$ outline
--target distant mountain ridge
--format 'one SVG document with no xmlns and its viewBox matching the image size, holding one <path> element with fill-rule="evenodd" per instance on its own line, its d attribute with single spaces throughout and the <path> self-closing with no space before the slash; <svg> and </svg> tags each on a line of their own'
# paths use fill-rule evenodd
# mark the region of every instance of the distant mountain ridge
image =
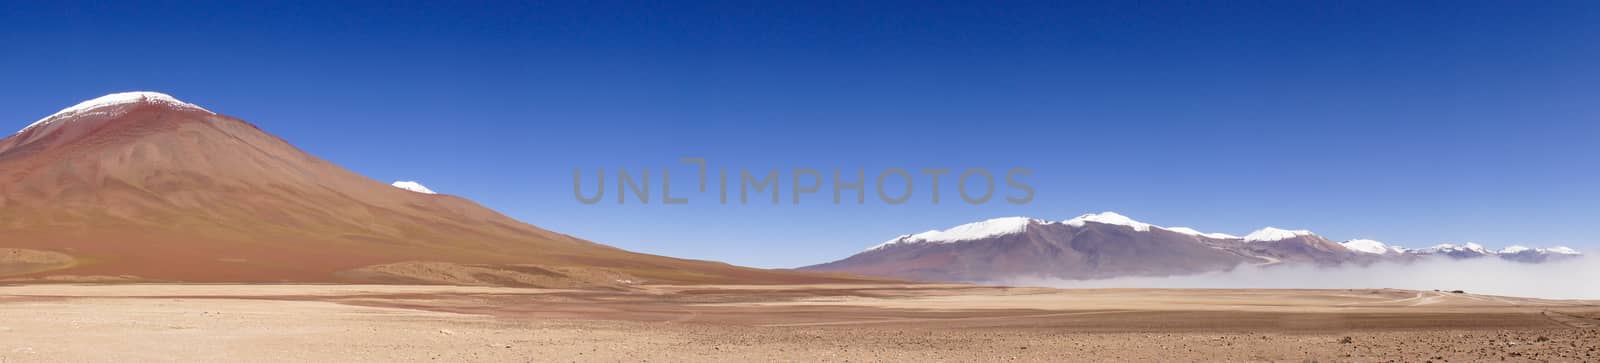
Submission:
<svg viewBox="0 0 1600 363">
<path fill-rule="evenodd" d="M 1569 247 L 1533 248 L 1514 246 L 1492 251 L 1476 243 L 1444 244 L 1413 250 L 1368 239 L 1333 242 L 1310 231 L 1265 227 L 1241 237 L 1222 233 L 1208 233 L 1185 227 L 1165 227 L 1138 221 L 1114 212 L 1087 214 L 1059 222 L 1025 217 L 998 218 L 913 234 L 901 235 L 842 260 L 800 268 L 810 270 L 846 272 L 876 276 L 947 281 L 994 281 L 1017 277 L 1045 277 L 1071 279 L 1087 279 L 1132 276 L 1172 276 L 1228 270 L 1241 265 L 1309 264 L 1327 266 L 1384 262 L 1408 262 L 1423 258 L 1444 257 L 1460 259 L 1492 256 L 1516 262 L 1539 263 L 1582 255 Z"/>
</svg>

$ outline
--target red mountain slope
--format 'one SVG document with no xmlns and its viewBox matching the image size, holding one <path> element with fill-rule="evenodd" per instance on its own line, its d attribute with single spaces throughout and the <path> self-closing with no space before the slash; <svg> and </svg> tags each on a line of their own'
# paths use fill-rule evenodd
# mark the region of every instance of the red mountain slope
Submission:
<svg viewBox="0 0 1600 363">
<path fill-rule="evenodd" d="M 0 277 L 36 279 L 58 276 L 117 276 L 137 280 L 220 282 L 289 281 L 316 282 L 416 282 L 556 286 L 599 286 L 638 283 L 775 283 L 848 281 L 835 275 L 752 269 L 716 263 L 633 253 L 527 225 L 459 197 L 411 192 L 370 179 L 308 154 L 246 122 L 209 111 L 157 93 L 129 93 L 103 97 L 57 114 L 0 141 L 0 248 L 34 256 L 29 268 L 13 268 L 8 276 L 6 265 L 23 266 L 23 258 L 0 259 Z M 63 253 L 71 261 L 41 268 L 38 259 L 58 261 Z"/>
</svg>

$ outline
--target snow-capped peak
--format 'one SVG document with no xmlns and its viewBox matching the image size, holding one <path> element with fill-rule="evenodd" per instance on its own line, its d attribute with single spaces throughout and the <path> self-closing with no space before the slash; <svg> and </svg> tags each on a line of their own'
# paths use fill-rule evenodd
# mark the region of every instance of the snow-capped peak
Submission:
<svg viewBox="0 0 1600 363">
<path fill-rule="evenodd" d="M 43 118 L 18 131 L 20 133 L 33 128 L 50 124 L 57 120 L 69 116 L 94 113 L 105 107 L 142 102 L 155 103 L 192 109 L 214 114 L 214 113 L 199 106 L 184 102 L 164 93 L 143 91 L 135 91 L 110 94 L 85 101 L 59 111 Z"/>
<path fill-rule="evenodd" d="M 1192 236 L 1205 237 L 1215 239 L 1238 239 L 1239 237 L 1223 233 L 1206 233 L 1187 227 L 1165 227 L 1137 221 L 1117 213 L 1108 211 L 1106 212 L 1086 214 L 1061 222 L 1074 227 L 1084 227 L 1088 221 L 1103 224 L 1127 226 L 1139 232 L 1148 232 L 1152 227 Z"/>
<path fill-rule="evenodd" d="M 1204 233 L 1189 227 L 1158 227 L 1174 232 L 1187 235 L 1204 237 L 1216 239 L 1239 239 L 1240 237 L 1222 233 Z"/>
<path fill-rule="evenodd" d="M 1054 225 L 1058 222 L 1048 221 L 1024 217 L 1004 217 L 960 225 L 944 230 L 932 230 L 925 232 L 900 236 L 867 249 L 864 251 L 872 251 L 899 244 L 948 243 L 976 240 L 1025 232 L 1029 226 L 1034 224 L 1047 225 Z M 1178 233 L 1215 239 L 1238 239 L 1239 237 L 1221 233 L 1204 233 L 1188 227 L 1163 227 L 1137 221 L 1117 213 L 1108 212 L 1085 214 L 1059 223 L 1075 227 L 1084 227 L 1090 222 L 1111 225 L 1125 226 L 1140 232 L 1148 232 L 1152 228 L 1164 229 Z"/>
<path fill-rule="evenodd" d="M 1498 254 L 1517 254 L 1524 253 L 1545 254 L 1578 255 L 1581 253 L 1571 248 L 1563 246 L 1558 246 L 1547 248 L 1532 248 L 1519 245 L 1514 245 L 1502 249 L 1496 252 Z"/>
<path fill-rule="evenodd" d="M 1446 243 L 1437 245 L 1424 249 L 1413 251 L 1422 254 L 1445 254 L 1458 257 L 1465 256 L 1495 255 L 1510 258 L 1529 255 L 1580 255 L 1581 253 L 1568 247 L 1562 246 L 1547 248 L 1537 248 L 1520 245 L 1513 245 L 1497 250 L 1490 250 L 1477 243 L 1466 243 L 1459 245 Z"/>
<path fill-rule="evenodd" d="M 866 251 L 877 250 L 891 245 L 903 243 L 950 243 L 963 241 L 976 240 L 1025 232 L 1031 223 L 1049 223 L 1026 217 L 1004 217 L 960 225 L 944 230 L 935 230 L 909 235 L 903 235 L 868 249 Z"/>
<path fill-rule="evenodd" d="M 1524 246 L 1518 245 L 1513 245 L 1504 248 L 1496 252 L 1502 254 L 1513 254 L 1522 252 L 1530 250 L 1530 248 Z"/>
<path fill-rule="evenodd" d="M 1443 244 L 1439 244 L 1423 249 L 1426 251 L 1457 250 L 1459 247 L 1453 244 L 1445 243 Z"/>
<path fill-rule="evenodd" d="M 1431 253 L 1446 252 L 1471 252 L 1486 255 L 1492 253 L 1480 244 L 1469 242 L 1461 245 L 1450 244 L 1448 243 L 1435 245 L 1425 249 L 1421 252 Z"/>
<path fill-rule="evenodd" d="M 1396 248 L 1379 241 L 1367 239 L 1357 239 L 1339 243 L 1347 249 L 1357 252 L 1372 254 L 1385 254 L 1393 252 L 1398 252 Z"/>
<path fill-rule="evenodd" d="M 1107 224 L 1128 226 L 1138 231 L 1144 232 L 1150 229 L 1152 225 L 1145 223 L 1136 221 L 1130 218 L 1114 212 L 1107 212 L 1093 214 L 1085 214 L 1075 218 L 1067 220 L 1063 222 L 1074 227 L 1083 227 L 1086 222 L 1093 222 Z"/>
<path fill-rule="evenodd" d="M 435 192 L 420 183 L 413 181 L 397 181 L 390 184 L 393 186 L 402 189 L 414 192 L 428 194 L 436 194 Z"/>
<path fill-rule="evenodd" d="M 1315 235 L 1310 230 L 1286 230 L 1273 227 L 1266 227 L 1248 234 L 1243 238 L 1247 242 L 1270 242 L 1284 240 L 1302 236 L 1306 236 Z"/>
<path fill-rule="evenodd" d="M 1541 249 L 1541 251 L 1545 251 L 1551 253 L 1567 255 L 1580 255 L 1581 252 L 1571 248 L 1564 246 L 1558 246 L 1545 249 Z"/>
</svg>

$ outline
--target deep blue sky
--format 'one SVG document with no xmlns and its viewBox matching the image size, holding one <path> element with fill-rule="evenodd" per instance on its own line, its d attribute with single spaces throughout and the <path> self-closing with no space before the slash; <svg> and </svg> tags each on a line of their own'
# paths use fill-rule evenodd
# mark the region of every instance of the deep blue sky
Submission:
<svg viewBox="0 0 1600 363">
<path fill-rule="evenodd" d="M 792 267 L 840 258 L 894 236 L 994 217 L 1021 215 L 1057 220 L 1109 209 L 1148 222 L 1239 234 L 1267 225 L 1312 229 L 1332 239 L 1372 238 L 1412 247 L 1471 240 L 1495 247 L 1515 243 L 1600 249 L 1594 229 L 1600 208 L 1600 3 L 1579 1 L 1147 2 L 1071 5 L 922 2 L 859 4 L 744 2 L 689 4 L 587 2 L 583 5 L 326 4 L 322 2 L 4 2 L 0 10 L 0 120 L 19 128 L 75 102 L 112 92 L 150 89 L 248 120 L 317 155 L 379 180 L 417 180 L 441 192 L 466 196 L 528 223 L 629 249 L 767 267 Z M 692 195 L 687 206 L 623 204 L 581 205 L 571 196 L 572 168 L 673 169 L 675 193 L 693 187 L 685 156 L 706 157 L 714 168 L 784 169 L 831 168 L 1030 168 L 1037 197 L 1028 205 L 960 204 L 946 175 L 941 205 L 929 205 L 926 192 L 907 205 L 829 205 L 829 189 L 796 205 L 718 205 L 711 195 Z"/>
</svg>

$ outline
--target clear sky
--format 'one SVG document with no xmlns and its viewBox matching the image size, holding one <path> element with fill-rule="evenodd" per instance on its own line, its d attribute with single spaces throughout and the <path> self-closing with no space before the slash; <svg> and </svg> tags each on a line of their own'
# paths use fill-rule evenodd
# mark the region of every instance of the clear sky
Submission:
<svg viewBox="0 0 1600 363">
<path fill-rule="evenodd" d="M 1413 248 L 1445 242 L 1571 246 L 1599 253 L 1600 187 L 1600 3 L 1584 1 L 1117 2 L 1073 5 L 918 2 L 859 4 L 741 2 L 459 6 L 439 2 L 344 4 L 305 2 L 5 1 L 0 8 L 0 120 L 18 129 L 61 108 L 104 93 L 155 90 L 250 121 L 321 157 L 378 180 L 417 180 L 439 192 L 461 195 L 538 226 L 633 250 L 765 267 L 789 267 L 831 261 L 896 236 L 995 217 L 1021 215 L 1057 220 L 1110 209 L 1155 224 L 1239 234 L 1264 226 L 1311 229 L 1332 239 L 1372 238 Z M 572 169 L 673 170 L 675 195 L 696 185 L 681 157 L 705 157 L 712 168 L 783 169 L 818 169 L 1029 168 L 1036 195 L 1031 203 L 966 205 L 947 188 L 938 206 L 924 193 L 897 207 L 871 200 L 865 205 L 832 205 L 830 187 L 796 204 L 756 205 L 718 205 L 712 196 L 690 194 L 689 205 L 636 204 L 580 205 L 572 194 Z"/>
</svg>

